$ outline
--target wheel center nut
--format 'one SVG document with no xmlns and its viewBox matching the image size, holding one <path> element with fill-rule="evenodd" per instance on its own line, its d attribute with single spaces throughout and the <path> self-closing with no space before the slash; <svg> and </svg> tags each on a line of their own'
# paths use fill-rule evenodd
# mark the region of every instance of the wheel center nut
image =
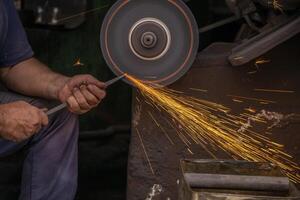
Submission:
<svg viewBox="0 0 300 200">
<path fill-rule="evenodd" d="M 152 32 L 146 32 L 142 34 L 141 41 L 143 47 L 148 48 L 152 48 L 156 45 L 157 41 L 157 39 L 156 35 Z"/>
</svg>

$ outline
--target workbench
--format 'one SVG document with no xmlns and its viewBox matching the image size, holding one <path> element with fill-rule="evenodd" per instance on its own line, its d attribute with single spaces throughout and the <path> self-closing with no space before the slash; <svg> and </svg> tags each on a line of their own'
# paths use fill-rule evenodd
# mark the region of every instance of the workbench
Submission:
<svg viewBox="0 0 300 200">
<path fill-rule="evenodd" d="M 300 64 L 299 53 L 300 35 L 274 49 L 262 57 L 270 62 L 256 66 L 254 61 L 242 67 L 237 68 L 227 65 L 226 62 L 222 64 L 215 64 L 214 55 L 207 52 L 204 57 L 211 60 L 211 65 L 207 62 L 202 62 L 203 55 L 199 55 L 191 70 L 185 76 L 170 87 L 175 90 L 183 92 L 187 95 L 222 104 L 232 109 L 233 113 L 238 114 L 244 112 L 244 108 L 253 108 L 258 111 L 265 110 L 275 112 L 286 115 L 293 113 L 300 114 Z M 135 89 L 132 101 L 133 106 L 132 111 L 132 132 L 128 165 L 127 196 L 127 200 L 137 200 L 146 199 L 152 188 L 155 184 L 161 186 L 153 200 L 158 199 L 164 199 L 174 200 L 178 198 L 179 171 L 179 163 L 180 159 L 189 158 L 204 159 L 212 157 L 198 145 L 192 145 L 188 150 L 184 144 L 179 138 L 176 132 L 166 121 L 168 115 L 155 109 L 145 102 L 144 97 Z M 285 145 L 285 150 L 293 156 L 295 162 L 300 163 L 300 122 L 295 120 L 284 123 L 267 131 L 265 126 L 256 126 L 252 129 L 259 132 L 277 142 Z M 270 100 L 276 103 L 262 104 L 258 101 L 244 99 L 240 102 L 233 101 L 234 98 L 230 95 Z M 290 93 L 261 92 L 253 90 L 257 88 L 282 89 L 294 91 Z M 217 151 L 216 156 L 221 159 L 232 159 L 221 151 Z M 153 118 L 162 126 L 158 127 Z M 149 165 L 150 161 L 153 171 L 153 173 Z M 144 149 L 147 153 L 147 157 L 144 151 Z M 216 60 L 218 56 L 216 53 Z"/>
</svg>

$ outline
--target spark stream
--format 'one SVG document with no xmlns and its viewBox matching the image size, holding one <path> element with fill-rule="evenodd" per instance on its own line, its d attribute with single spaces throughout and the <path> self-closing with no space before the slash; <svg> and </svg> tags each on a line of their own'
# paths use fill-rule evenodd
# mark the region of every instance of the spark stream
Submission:
<svg viewBox="0 0 300 200">
<path fill-rule="evenodd" d="M 153 87 L 131 76 L 127 75 L 126 78 L 136 86 L 151 105 L 161 111 L 165 111 L 171 118 L 171 119 L 184 128 L 177 130 L 182 135 L 186 145 L 193 143 L 200 145 L 215 158 L 214 153 L 209 149 L 216 149 L 213 147 L 218 147 L 235 159 L 241 159 L 258 162 L 269 162 L 279 166 L 286 175 L 294 182 L 300 182 L 299 165 L 292 161 L 292 156 L 284 152 L 283 145 L 273 142 L 268 138 L 253 131 L 247 129 L 245 132 L 239 132 L 238 130 L 240 126 L 247 122 L 241 117 L 230 114 L 229 115 L 230 109 L 222 105 L 188 96 L 184 95 L 181 93 L 170 89 L 159 87 Z"/>
</svg>

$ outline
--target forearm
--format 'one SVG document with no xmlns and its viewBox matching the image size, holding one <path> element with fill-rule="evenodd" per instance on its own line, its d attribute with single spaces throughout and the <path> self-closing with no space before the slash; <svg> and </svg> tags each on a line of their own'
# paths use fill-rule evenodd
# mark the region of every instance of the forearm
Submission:
<svg viewBox="0 0 300 200">
<path fill-rule="evenodd" d="M 65 76 L 59 74 L 52 71 L 46 66 L 37 60 L 38 59 L 31 58 L 16 65 L 12 67 L 1 70 L 1 76 L 2 80 L 6 85 L 10 89 L 25 95 L 34 96 L 50 99 L 58 99 L 58 92 L 68 80 L 69 78 Z"/>
</svg>

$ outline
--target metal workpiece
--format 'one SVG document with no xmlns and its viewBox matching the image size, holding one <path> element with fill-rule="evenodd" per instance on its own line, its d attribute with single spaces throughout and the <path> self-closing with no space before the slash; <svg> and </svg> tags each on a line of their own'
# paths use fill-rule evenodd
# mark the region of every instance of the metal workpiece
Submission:
<svg viewBox="0 0 300 200">
<path fill-rule="evenodd" d="M 54 108 L 51 109 L 46 112 L 46 115 L 50 116 L 51 115 L 67 107 L 67 103 L 61 103 L 63 104 L 59 104 L 59 105 L 54 107 Z"/>
<path fill-rule="evenodd" d="M 269 191 L 282 192 L 286 194 L 289 192 L 289 185 L 290 183 L 288 177 L 275 177 L 261 176 L 239 175 L 217 174 L 208 174 L 188 173 L 184 173 L 184 177 L 186 181 L 190 186 L 191 188 L 214 189 L 240 190 L 253 191 Z"/>
<path fill-rule="evenodd" d="M 190 68 L 195 59 L 198 49 L 199 36 L 198 27 L 193 15 L 185 3 L 180 0 L 167 1 L 157 0 L 134 0 L 132 1 L 118 0 L 110 9 L 106 16 L 102 25 L 100 40 L 102 52 L 107 64 L 116 75 L 127 73 L 145 82 L 162 85 L 168 85 L 174 82 L 184 75 Z M 131 84 L 128 80 L 127 83 Z"/>
<path fill-rule="evenodd" d="M 262 191 L 271 191 L 289 193 L 289 186 L 290 182 L 287 177 L 277 177 L 259 176 L 239 175 L 217 174 L 208 174 L 188 173 L 184 173 L 184 177 L 187 183 L 193 188 L 218 189 L 239 190 Z"/>
<path fill-rule="evenodd" d="M 259 162 L 253 162 L 229 160 L 214 160 L 184 159 L 180 161 L 180 167 L 181 175 L 179 191 L 179 200 L 192 200 L 196 199 L 201 200 L 217 199 L 236 200 L 245 200 L 243 199 L 252 200 L 295 200 L 300 198 L 300 193 L 293 183 L 289 181 L 289 179 L 283 175 L 278 167 L 267 163 Z"/>
</svg>

